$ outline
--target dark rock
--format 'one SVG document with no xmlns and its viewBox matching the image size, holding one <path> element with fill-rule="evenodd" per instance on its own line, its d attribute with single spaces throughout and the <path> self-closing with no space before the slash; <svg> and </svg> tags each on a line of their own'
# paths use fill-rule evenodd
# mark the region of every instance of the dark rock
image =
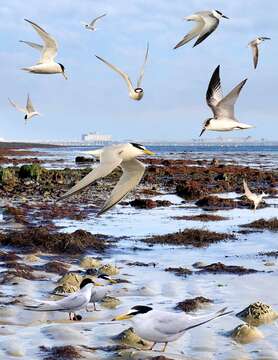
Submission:
<svg viewBox="0 0 278 360">
<path fill-rule="evenodd" d="M 34 180 L 38 180 L 43 170 L 43 168 L 38 164 L 33 164 L 29 165 L 22 165 L 20 168 L 18 176 L 20 179 L 24 179 L 29 178 Z"/>
<path fill-rule="evenodd" d="M 47 263 L 46 264 L 37 266 L 36 269 L 38 270 L 61 275 L 68 273 L 69 265 L 61 262 L 56 261 L 52 261 Z"/>
<path fill-rule="evenodd" d="M 80 163 L 94 163 L 95 161 L 95 159 L 91 157 L 92 158 L 87 158 L 83 156 L 78 156 L 75 158 L 75 162 L 79 164 Z"/>
<path fill-rule="evenodd" d="M 195 203 L 197 206 L 202 208 L 211 210 L 228 209 L 232 209 L 237 207 L 237 202 L 231 199 L 226 199 L 220 198 L 216 196 L 206 196 L 199 200 Z"/>
<path fill-rule="evenodd" d="M 197 199 L 207 194 L 207 192 L 204 188 L 200 187 L 200 183 L 197 181 L 187 181 L 184 183 L 179 183 L 176 187 L 176 191 L 177 195 L 187 200 Z"/>
<path fill-rule="evenodd" d="M 176 308 L 185 312 L 189 312 L 194 311 L 205 305 L 207 305 L 213 303 L 213 300 L 211 300 L 201 296 L 198 297 L 190 299 L 187 299 L 177 304 Z"/>
<path fill-rule="evenodd" d="M 193 272 L 190 270 L 186 268 L 180 267 L 177 268 L 171 267 L 165 269 L 166 272 L 173 272 L 175 275 L 185 277 L 192 274 Z"/>
<path fill-rule="evenodd" d="M 173 204 L 169 201 L 165 200 L 161 200 L 143 199 L 135 199 L 135 200 L 130 202 L 129 204 L 134 207 L 136 208 L 145 209 L 150 209 L 158 207 L 167 207 L 172 205 Z"/>
<path fill-rule="evenodd" d="M 65 345 L 67 346 L 57 346 L 50 348 L 48 348 L 44 346 L 40 346 L 39 348 L 41 352 L 46 353 L 47 353 L 47 356 L 42 359 L 45 360 L 74 360 L 83 358 L 81 355 L 79 350 L 74 347 L 70 345 Z"/>
<path fill-rule="evenodd" d="M 258 271 L 254 269 L 244 268 L 243 266 L 227 265 L 224 264 L 220 262 L 216 263 L 215 263 L 205 266 L 199 271 L 196 273 L 201 273 L 226 274 L 232 274 L 243 275 L 248 274 L 257 273 Z"/>
<path fill-rule="evenodd" d="M 229 218 L 216 215 L 200 214 L 201 215 L 184 216 L 180 216 L 172 217 L 173 219 L 177 220 L 181 220 L 198 221 L 207 222 L 212 221 L 216 221 L 229 220 L 227 219 Z"/>
<path fill-rule="evenodd" d="M 278 231 L 278 220 L 277 218 L 273 218 L 268 220 L 262 219 L 260 219 L 248 224 L 242 225 L 240 226 L 244 227 L 247 227 L 255 229 L 266 229 L 272 231 Z"/>
</svg>

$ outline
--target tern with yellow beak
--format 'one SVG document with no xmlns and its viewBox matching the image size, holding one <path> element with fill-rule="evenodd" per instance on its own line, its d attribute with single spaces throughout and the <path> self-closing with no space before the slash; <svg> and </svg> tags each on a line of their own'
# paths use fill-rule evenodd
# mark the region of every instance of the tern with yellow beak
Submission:
<svg viewBox="0 0 278 360">
<path fill-rule="evenodd" d="M 40 51 L 41 52 L 41 56 L 39 60 L 35 66 L 26 67 L 21 69 L 31 73 L 40 74 L 55 74 L 59 73 L 63 75 L 66 80 L 68 78 L 65 74 L 65 69 L 63 65 L 54 61 L 58 51 L 58 46 L 56 40 L 49 34 L 37 24 L 29 20 L 25 19 L 25 21 L 32 25 L 32 26 L 43 41 L 45 45 L 42 45 L 27 41 L 20 41 Z"/>
<path fill-rule="evenodd" d="M 138 185 L 145 171 L 145 167 L 143 163 L 136 159 L 136 157 L 146 154 L 150 155 L 154 155 L 154 153 L 138 143 L 127 143 L 125 144 L 119 144 L 106 147 L 97 152 L 100 159 L 100 165 L 94 169 L 80 181 L 63 195 L 60 199 L 61 200 L 68 198 L 87 187 L 95 181 L 108 175 L 116 168 L 120 166 L 123 172 L 123 173 L 120 179 L 102 208 L 97 215 L 101 215 L 113 207 L 120 201 L 133 189 Z"/>
<path fill-rule="evenodd" d="M 186 331 L 202 325 L 218 318 L 232 313 L 232 311 L 226 311 L 227 307 L 215 313 L 202 316 L 192 316 L 185 313 L 178 313 L 155 310 L 148 306 L 138 305 L 140 306 L 134 306 L 128 313 L 120 315 L 114 318 L 113 321 L 120 320 L 131 320 L 135 333 L 143 339 L 154 343 L 153 344 L 150 350 L 152 350 L 157 343 L 164 343 L 163 353 L 166 350 L 167 344 L 176 340 L 185 334 Z"/>
<path fill-rule="evenodd" d="M 87 308 L 92 296 L 92 292 L 95 286 L 99 286 L 99 284 L 94 282 L 91 278 L 85 278 L 80 285 L 80 290 L 60 300 L 54 301 L 47 301 L 33 300 L 34 304 L 28 305 L 26 303 L 25 308 L 26 310 L 37 311 L 54 312 L 52 311 L 69 312 L 69 320 L 80 320 L 83 318 L 75 313 L 75 312 L 79 310 L 84 309 L 89 310 Z"/>
</svg>

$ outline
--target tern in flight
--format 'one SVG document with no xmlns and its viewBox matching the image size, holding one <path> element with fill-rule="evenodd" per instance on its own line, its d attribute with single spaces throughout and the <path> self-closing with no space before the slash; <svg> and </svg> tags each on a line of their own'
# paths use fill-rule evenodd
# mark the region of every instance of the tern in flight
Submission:
<svg viewBox="0 0 278 360">
<path fill-rule="evenodd" d="M 197 46 L 199 44 L 207 38 L 218 26 L 221 18 L 229 19 L 218 10 L 213 10 L 211 11 L 201 11 L 189 16 L 185 17 L 185 20 L 190 21 L 194 21 L 198 24 L 186 35 L 184 37 L 174 48 L 175 49 L 179 48 L 198 36 L 198 38 L 193 47 Z"/>
<path fill-rule="evenodd" d="M 259 37 L 249 43 L 248 45 L 251 47 L 253 55 L 253 60 L 254 68 L 256 69 L 258 64 L 259 52 L 259 45 L 266 40 L 272 40 L 268 37 Z"/>
<path fill-rule="evenodd" d="M 234 111 L 234 106 L 239 95 L 241 90 L 245 84 L 247 80 L 247 78 L 241 82 L 227 95 L 223 98 L 220 77 L 220 65 L 215 70 L 213 74 L 208 87 L 206 96 L 206 100 L 208 105 L 211 109 L 213 113 L 214 117 L 213 118 L 209 118 L 204 122 L 202 132 L 201 130 L 200 137 L 206 130 L 215 131 L 227 131 L 245 129 L 253 128 L 254 126 L 243 123 L 241 123 L 236 119 Z"/>
<path fill-rule="evenodd" d="M 85 27 L 87 29 L 92 31 L 96 31 L 96 27 L 95 26 L 97 21 L 102 18 L 106 16 L 108 14 L 104 14 L 102 15 L 97 17 L 90 22 L 92 23 L 88 23 L 82 22 L 82 23 Z"/>
<path fill-rule="evenodd" d="M 268 195 L 263 192 L 259 195 L 256 194 L 252 192 L 251 191 L 248 186 L 246 181 L 244 180 L 243 179 L 243 183 L 245 194 L 245 195 L 249 201 L 250 200 L 254 205 L 254 210 L 255 212 L 258 206 L 263 200 L 263 198 L 267 196 Z"/>
<path fill-rule="evenodd" d="M 19 111 L 24 113 L 25 115 L 24 117 L 26 124 L 28 120 L 35 116 L 40 116 L 41 114 L 37 111 L 35 109 L 31 101 L 29 94 L 28 93 L 26 106 L 25 108 L 21 107 L 13 101 L 10 99 L 8 99 L 11 105 Z"/>
</svg>

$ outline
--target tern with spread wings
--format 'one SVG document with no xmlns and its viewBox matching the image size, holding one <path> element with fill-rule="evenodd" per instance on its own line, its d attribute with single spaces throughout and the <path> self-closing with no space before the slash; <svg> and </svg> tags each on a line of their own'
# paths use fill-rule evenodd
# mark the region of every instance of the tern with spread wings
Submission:
<svg viewBox="0 0 278 360">
<path fill-rule="evenodd" d="M 97 58 L 103 62 L 108 66 L 115 71 L 123 78 L 126 83 L 128 88 L 129 96 L 131 99 L 139 101 L 143 98 L 144 92 L 143 88 L 141 86 L 144 75 L 145 70 L 145 66 L 147 62 L 149 50 L 149 45 L 148 43 L 147 47 L 143 65 L 142 66 L 140 74 L 137 83 L 136 88 L 134 88 L 132 83 L 128 75 L 120 69 L 117 67 L 108 62 L 102 58 L 96 55 Z"/>
<path fill-rule="evenodd" d="M 44 45 L 40 45 L 32 42 L 26 41 L 21 40 L 20 42 L 22 42 L 40 51 L 41 52 L 41 56 L 37 64 L 33 66 L 23 68 L 21 69 L 31 73 L 40 74 L 54 74 L 61 73 L 66 80 L 65 69 L 63 65 L 54 61 L 58 51 L 58 46 L 56 41 L 54 38 L 38 25 L 33 22 L 29 20 L 25 19 L 28 23 L 30 23 L 37 33 L 40 36 L 44 43 Z"/>
<path fill-rule="evenodd" d="M 259 37 L 249 43 L 248 45 L 251 47 L 253 55 L 253 60 L 254 68 L 256 69 L 258 64 L 259 52 L 259 45 L 263 42 L 267 40 L 272 40 L 268 37 Z"/>
<path fill-rule="evenodd" d="M 152 344 L 151 351 L 157 343 L 164 343 L 164 347 L 162 351 L 165 352 L 168 342 L 172 342 L 178 339 L 182 336 L 189 330 L 207 323 L 218 318 L 232 313 L 232 311 L 226 311 L 227 307 L 215 313 L 202 316 L 192 316 L 182 312 L 183 313 L 177 312 L 178 313 L 155 310 L 151 307 L 142 305 L 138 305 L 131 308 L 130 312 L 115 317 L 113 320 L 130 320 L 135 333 L 143 339 L 154 343 Z"/>
<path fill-rule="evenodd" d="M 189 16 L 185 17 L 185 20 L 190 21 L 194 21 L 198 24 L 173 48 L 176 49 L 184 45 L 193 39 L 199 37 L 198 38 L 193 47 L 197 46 L 199 44 L 207 38 L 211 33 L 215 31 L 219 24 L 221 18 L 229 19 L 218 10 L 214 10 L 210 11 L 201 11 Z"/>
<path fill-rule="evenodd" d="M 258 206 L 263 200 L 263 198 L 267 196 L 263 191 L 262 194 L 258 195 L 252 192 L 251 191 L 248 186 L 246 181 L 244 179 L 243 181 L 243 188 L 244 186 L 245 195 L 248 199 L 249 200 L 253 202 L 254 206 L 254 210 L 255 212 Z"/>
<path fill-rule="evenodd" d="M 106 16 L 108 14 L 104 14 L 102 15 L 97 17 L 90 22 L 92 23 L 88 23 L 82 22 L 82 23 L 85 27 L 87 29 L 92 31 L 96 31 L 96 27 L 95 26 L 97 21 L 102 18 Z"/>
<path fill-rule="evenodd" d="M 87 309 L 89 303 L 92 295 L 92 291 L 94 287 L 99 284 L 93 282 L 90 278 L 85 278 L 80 285 L 80 290 L 60 300 L 54 301 L 47 301 L 33 300 L 34 304 L 29 305 L 25 304 L 25 309 L 33 311 L 42 311 L 51 312 L 56 311 L 65 312 L 69 313 L 69 320 L 81 320 L 81 315 L 77 316 L 75 312 L 83 309 Z"/>
<path fill-rule="evenodd" d="M 92 171 L 68 191 L 59 199 L 61 200 L 65 199 L 75 194 L 85 188 L 98 179 L 105 177 L 111 173 L 116 167 L 120 166 L 123 172 L 122 176 L 113 190 L 110 196 L 98 214 L 99 215 L 104 213 L 114 206 L 120 201 L 133 189 L 138 185 L 145 171 L 145 165 L 135 158 L 145 154 L 153 155 L 154 153 L 137 143 L 128 143 L 126 144 L 121 144 L 113 145 L 103 148 L 98 154 L 100 158 L 100 165 Z"/>
<path fill-rule="evenodd" d="M 28 119 L 30 119 L 35 116 L 40 116 L 41 114 L 37 111 L 35 109 L 31 101 L 29 94 L 28 93 L 26 106 L 25 108 L 21 107 L 13 101 L 10 99 L 8 99 L 11 105 L 19 111 L 24 113 L 25 114 L 24 118 L 26 123 Z"/>
<path fill-rule="evenodd" d="M 207 92 L 206 96 L 206 100 L 208 105 L 211 109 L 213 113 L 214 117 L 213 118 L 209 118 L 204 122 L 202 132 L 201 130 L 200 137 L 206 130 L 215 131 L 228 131 L 245 129 L 249 129 L 254 127 L 254 126 L 239 122 L 235 117 L 234 108 L 236 101 L 237 100 L 241 90 L 245 84 L 247 80 L 247 78 L 241 82 L 227 95 L 223 97 L 220 78 L 220 65 L 215 70 L 210 81 Z"/>
</svg>

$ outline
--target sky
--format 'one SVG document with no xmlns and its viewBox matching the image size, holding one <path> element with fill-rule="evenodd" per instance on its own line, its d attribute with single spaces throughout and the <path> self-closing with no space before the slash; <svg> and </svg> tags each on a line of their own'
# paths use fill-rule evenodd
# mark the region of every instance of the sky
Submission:
<svg viewBox="0 0 278 360">
<path fill-rule="evenodd" d="M 220 63 L 222 84 L 224 95 L 247 76 L 248 80 L 236 105 L 236 115 L 240 121 L 256 125 L 254 129 L 231 133 L 207 133 L 204 137 L 228 136 L 251 136 L 258 139 L 278 140 L 277 95 L 278 73 L 277 69 L 278 49 L 278 31 L 277 24 L 278 2 L 273 0 L 232 0 L 170 0 L 47 0 L 0 0 L 0 31 L 1 35 L 0 56 L 0 77 L 2 88 L 0 94 L 0 138 L 12 140 L 80 140 L 81 134 L 92 131 L 112 135 L 115 140 L 131 139 L 177 141 L 189 140 L 198 137 L 203 121 L 212 115 L 206 104 L 205 97 L 208 84 L 213 71 Z M 29 74 L 19 69 L 35 64 L 40 53 L 18 41 L 25 40 L 41 43 L 40 38 L 24 18 L 34 21 L 55 37 L 59 45 L 57 61 L 64 65 L 69 79 L 65 80 L 61 75 L 41 75 Z M 194 41 L 174 51 L 173 46 L 195 25 L 182 19 L 196 11 L 218 9 L 231 19 L 222 19 L 216 31 L 197 47 L 192 48 Z M 129 99 L 126 85 L 120 77 L 94 56 L 99 55 L 127 72 L 135 84 L 143 61 L 147 42 L 151 45 L 143 82 L 144 96 L 140 102 Z M 17 112 L 8 102 L 8 96 L 21 105 L 25 105 L 28 91 L 34 104 L 43 116 L 34 118 L 25 126 L 22 113 Z M 262 44 L 258 68 L 255 72 L 252 65 L 252 54 L 247 44 L 258 36 L 269 36 L 272 40 Z M 106 12 L 106 17 L 100 20 L 97 32 L 91 32 L 82 27 L 81 22 L 90 20 Z"/>
</svg>

